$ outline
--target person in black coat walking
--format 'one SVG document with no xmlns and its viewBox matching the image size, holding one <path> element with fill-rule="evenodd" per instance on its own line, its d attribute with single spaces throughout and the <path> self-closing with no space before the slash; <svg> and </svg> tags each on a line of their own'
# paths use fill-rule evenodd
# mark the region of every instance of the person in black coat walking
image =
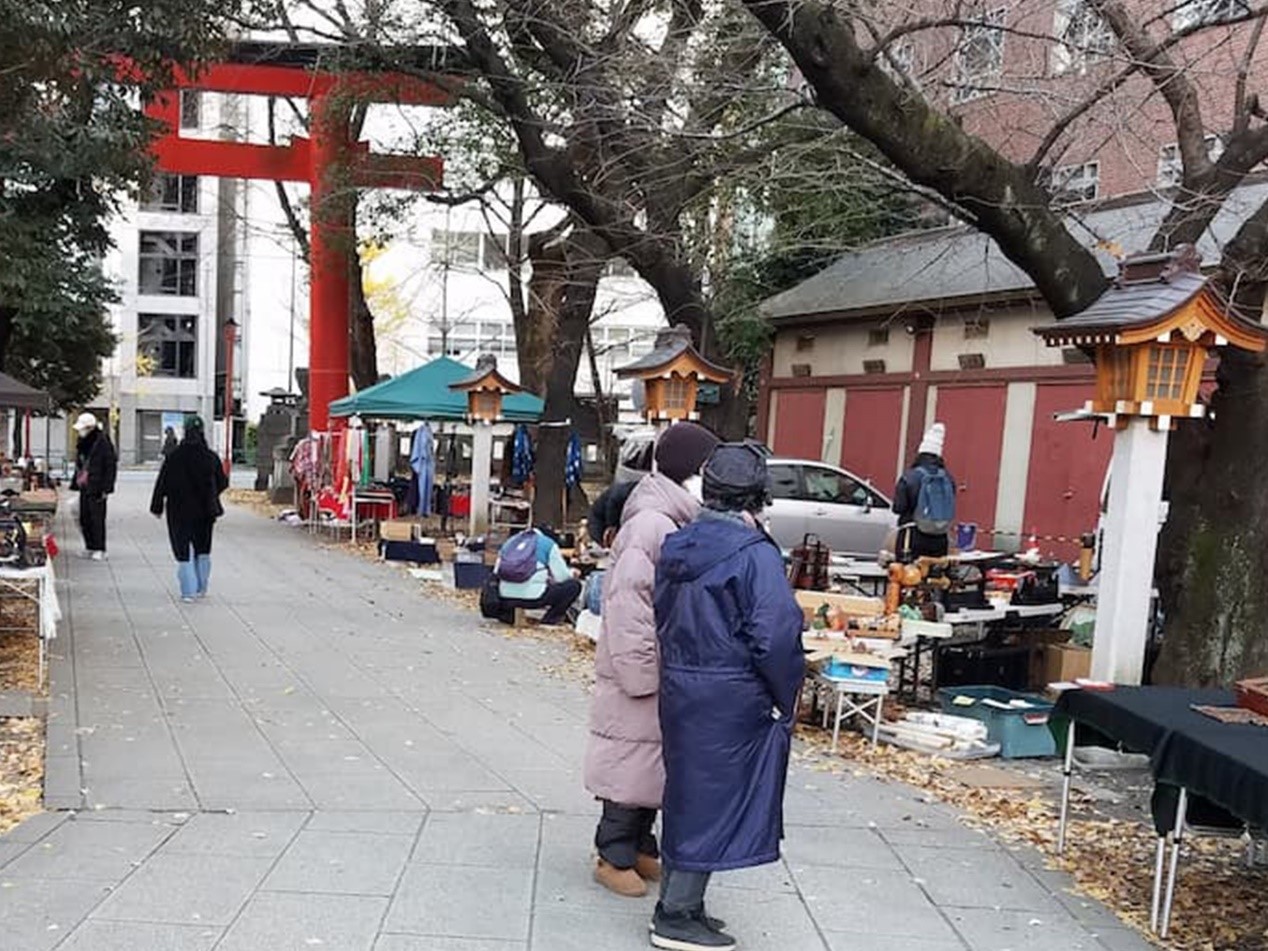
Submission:
<svg viewBox="0 0 1268 951">
<path fill-rule="evenodd" d="M 211 569 L 211 552 L 214 521 L 224 513 L 219 496 L 228 486 L 228 479 L 218 455 L 207 446 L 202 418 L 191 416 L 186 418 L 182 443 L 164 459 L 154 490 L 150 507 L 152 514 L 159 518 L 166 511 L 169 540 L 177 565 L 177 576 L 182 601 L 189 602 L 206 595 Z"/>
<path fill-rule="evenodd" d="M 945 529 L 940 532 L 928 532 L 920 529 L 918 510 L 922 488 L 926 479 L 933 477 L 946 477 L 953 485 L 954 481 L 947 471 L 943 455 L 945 436 L 945 425 L 936 421 L 925 433 L 912 466 L 903 473 L 896 486 L 892 507 L 899 520 L 897 549 L 895 553 L 899 561 L 910 562 L 922 557 L 945 557 L 949 549 L 949 537 Z M 954 509 L 949 513 L 944 513 L 949 524 L 954 515 Z"/>
<path fill-rule="evenodd" d="M 94 414 L 85 412 L 78 417 L 73 427 L 78 435 L 76 455 L 76 469 L 73 484 L 79 493 L 79 522 L 85 545 L 84 556 L 99 561 L 106 559 L 106 531 L 107 497 L 114 491 L 117 473 L 117 455 L 108 437 L 102 430 Z"/>
</svg>

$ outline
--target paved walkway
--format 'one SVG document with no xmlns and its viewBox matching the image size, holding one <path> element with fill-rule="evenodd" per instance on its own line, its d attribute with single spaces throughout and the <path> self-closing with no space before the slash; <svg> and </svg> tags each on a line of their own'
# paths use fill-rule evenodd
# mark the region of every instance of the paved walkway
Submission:
<svg viewBox="0 0 1268 951">
<path fill-rule="evenodd" d="M 111 502 L 110 562 L 66 564 L 68 621 L 54 651 L 47 790 L 51 810 L 0 838 L 0 950 L 5 951 L 310 951 L 621 951 L 644 948 L 651 902 L 611 898 L 588 879 L 594 807 L 579 778 L 587 698 L 581 687 L 546 676 L 540 667 L 560 657 L 556 647 L 484 633 L 473 616 L 425 596 L 398 572 L 318 546 L 301 533 L 237 510 L 217 530 L 212 599 L 189 607 L 173 600 L 173 570 L 161 525 L 144 513 L 146 483 L 131 475 Z M 778 865 L 717 877 L 711 905 L 752 951 L 1005 951 L 1076 951 L 1148 947 L 1099 907 L 1071 897 L 1035 855 L 1006 851 L 905 787 L 794 770 L 788 784 L 786 860 Z"/>
</svg>

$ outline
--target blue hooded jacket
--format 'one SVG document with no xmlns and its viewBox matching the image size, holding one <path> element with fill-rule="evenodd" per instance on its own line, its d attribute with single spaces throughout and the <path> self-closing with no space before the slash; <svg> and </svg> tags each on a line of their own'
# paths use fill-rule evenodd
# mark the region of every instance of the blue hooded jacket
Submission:
<svg viewBox="0 0 1268 951">
<path fill-rule="evenodd" d="M 705 513 L 696 521 L 666 538 L 657 569 L 654 602 L 661 662 L 660 711 L 666 783 L 663 805 L 662 853 L 668 868 L 690 871 L 719 871 L 777 862 L 783 830 L 782 808 L 795 708 L 805 673 L 801 639 L 803 615 L 789 587 L 779 549 L 765 534 L 732 518 Z"/>
</svg>

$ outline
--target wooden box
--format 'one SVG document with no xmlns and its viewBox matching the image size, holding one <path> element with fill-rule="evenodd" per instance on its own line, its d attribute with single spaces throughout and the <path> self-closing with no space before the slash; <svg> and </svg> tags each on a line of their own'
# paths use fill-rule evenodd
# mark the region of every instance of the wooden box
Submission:
<svg viewBox="0 0 1268 951">
<path fill-rule="evenodd" d="M 1242 680 L 1236 684 L 1236 693 L 1238 705 L 1246 709 L 1251 710 L 1264 716 L 1268 716 L 1268 677 Z"/>
<path fill-rule="evenodd" d="M 379 538 L 384 541 L 398 541 L 407 542 L 416 540 L 418 529 L 417 523 L 411 520 L 399 519 L 392 519 L 379 522 Z"/>
</svg>

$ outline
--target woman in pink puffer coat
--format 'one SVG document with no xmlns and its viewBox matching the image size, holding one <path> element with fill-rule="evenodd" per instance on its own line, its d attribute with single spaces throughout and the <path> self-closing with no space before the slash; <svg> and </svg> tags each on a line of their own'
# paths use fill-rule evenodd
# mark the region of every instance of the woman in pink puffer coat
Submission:
<svg viewBox="0 0 1268 951">
<path fill-rule="evenodd" d="M 585 787 L 603 802 L 603 813 L 594 838 L 599 855 L 593 877 L 605 887 L 624 896 L 637 897 L 647 894 L 646 882 L 660 879 L 659 852 L 653 829 L 664 786 L 658 704 L 659 669 L 656 629 L 652 600 L 656 564 L 664 538 L 696 517 L 700 503 L 683 484 L 698 473 L 719 440 L 706 428 L 690 422 L 675 424 L 660 434 L 655 451 L 656 472 L 643 478 L 627 499 L 612 552 L 612 563 L 603 580 L 602 627 L 596 650 L 596 682 L 591 709 L 584 773 Z"/>
</svg>

